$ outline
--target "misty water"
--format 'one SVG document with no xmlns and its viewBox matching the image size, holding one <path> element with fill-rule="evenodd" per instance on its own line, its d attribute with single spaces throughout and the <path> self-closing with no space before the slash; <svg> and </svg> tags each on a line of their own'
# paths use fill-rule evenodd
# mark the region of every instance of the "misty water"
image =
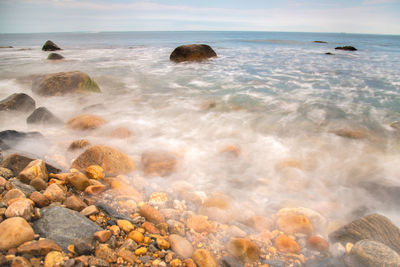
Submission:
<svg viewBox="0 0 400 267">
<path fill-rule="evenodd" d="M 74 116 L 85 113 L 97 114 L 109 122 L 100 129 L 88 132 L 73 131 L 64 126 L 47 127 L 26 125 L 26 114 L 14 115 L 0 114 L 0 130 L 39 131 L 49 140 L 46 144 L 33 140 L 20 144 L 18 149 L 58 163 L 67 170 L 76 154 L 66 152 L 71 141 L 86 137 L 91 143 L 116 147 L 129 154 L 138 166 L 143 151 L 159 149 L 173 151 L 179 156 L 179 167 L 177 172 L 165 178 L 149 178 L 155 191 L 169 191 L 172 183 L 183 180 L 189 182 L 200 192 L 223 192 L 234 199 L 241 216 L 260 214 L 268 216 L 283 207 L 306 207 L 314 209 L 332 220 L 346 220 L 373 212 L 380 212 L 400 224 L 396 195 L 400 190 L 400 132 L 390 125 L 400 119 L 400 36 L 299 33 L 220 32 L 154 32 L 94 33 L 12 34 L 0 34 L 0 45 L 10 45 L 14 47 L 0 49 L 0 100 L 15 92 L 25 92 L 35 99 L 37 107 L 44 106 L 65 122 Z M 100 86 L 102 94 L 44 97 L 33 94 L 26 76 L 76 70 L 89 74 Z M 216 51 L 219 57 L 200 63 L 171 63 L 168 57 L 176 46 L 191 43 L 207 43 Z M 66 59 L 55 63 L 47 60 L 48 52 L 41 51 L 41 47 L 48 38 L 63 48 L 60 52 Z M 130 139 L 110 138 L 111 131 L 122 126 L 134 133 Z M 338 130 L 350 130 L 362 134 L 362 139 L 339 136 Z M 238 156 L 221 153 L 225 146 L 236 146 L 240 151 Z M 334 50 L 336 46 L 352 45 L 357 48 L 355 52 Z M 140 167 L 130 177 L 143 176 Z M 317 39 L 328 43 L 313 43 Z"/>
</svg>

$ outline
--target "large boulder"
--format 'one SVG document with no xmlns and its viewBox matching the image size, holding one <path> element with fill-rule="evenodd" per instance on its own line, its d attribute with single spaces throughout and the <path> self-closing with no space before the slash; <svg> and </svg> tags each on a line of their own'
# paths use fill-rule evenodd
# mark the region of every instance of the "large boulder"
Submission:
<svg viewBox="0 0 400 267">
<path fill-rule="evenodd" d="M 95 232 L 102 230 L 99 226 L 78 212 L 65 208 L 56 206 L 52 207 L 41 209 L 41 218 L 34 222 L 34 227 L 35 233 L 39 234 L 42 237 L 50 239 L 54 241 L 66 251 L 69 244 L 73 243 L 74 239 L 87 238 L 93 237 Z"/>
<path fill-rule="evenodd" d="M 41 76 L 34 81 L 32 85 L 32 91 L 37 94 L 45 96 L 58 96 L 67 94 L 71 93 L 84 92 L 100 92 L 100 89 L 95 81 L 90 78 L 87 74 L 79 71 L 73 71 L 71 72 L 63 72 L 50 74 Z"/>
<path fill-rule="evenodd" d="M 170 58 L 171 61 L 179 63 L 179 62 L 192 61 L 200 61 L 215 57 L 217 57 L 217 55 L 213 49 L 209 46 L 204 44 L 192 44 L 188 45 L 183 45 L 178 47 L 171 53 Z"/>
<path fill-rule="evenodd" d="M 33 98 L 26 94 L 22 93 L 15 93 L 0 101 L 0 111 L 12 111 L 29 112 L 35 109 L 35 102 Z"/>
<path fill-rule="evenodd" d="M 361 240 L 367 239 L 379 242 L 384 244 L 392 249 L 398 253 L 400 253 L 400 229 L 384 216 L 379 214 L 372 214 L 363 217 L 359 219 L 353 221 L 337 230 L 329 235 L 330 239 L 335 242 L 341 242 L 342 244 L 351 243 L 355 243 Z"/>
<path fill-rule="evenodd" d="M 97 145 L 88 149 L 76 158 L 73 162 L 71 168 L 75 168 L 83 172 L 87 169 L 86 168 L 92 165 L 97 165 L 101 166 L 104 170 L 106 174 L 110 175 L 114 175 L 125 174 L 135 170 L 136 168 L 135 164 L 129 156 L 115 148 L 104 146 Z"/>
<path fill-rule="evenodd" d="M 40 107 L 33 111 L 33 112 L 26 120 L 28 124 L 38 124 L 47 125 L 56 124 L 60 124 L 63 122 L 58 118 L 51 112 L 46 108 L 44 107 Z"/>
<path fill-rule="evenodd" d="M 42 45 L 42 50 L 45 51 L 52 51 L 63 50 L 55 44 L 55 43 L 50 40 L 47 40 L 43 46 Z"/>
<path fill-rule="evenodd" d="M 387 266 L 400 266 L 400 256 L 394 251 L 390 248 L 383 244 L 382 243 L 365 239 L 357 242 L 352 248 L 350 254 L 351 263 L 358 264 L 358 266 L 372 267 Z"/>
<path fill-rule="evenodd" d="M 56 53 L 50 53 L 47 58 L 49 60 L 60 60 L 65 58 L 61 55 Z"/>
</svg>

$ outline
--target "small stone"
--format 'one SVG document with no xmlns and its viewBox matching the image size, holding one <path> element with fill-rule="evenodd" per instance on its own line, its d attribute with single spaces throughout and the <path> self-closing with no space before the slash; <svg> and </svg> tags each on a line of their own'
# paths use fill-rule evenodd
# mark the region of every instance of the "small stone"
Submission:
<svg viewBox="0 0 400 267">
<path fill-rule="evenodd" d="M 184 263 L 183 261 L 185 267 L 196 267 L 196 265 L 192 259 L 190 258 L 186 259 L 185 258 Z"/>
<path fill-rule="evenodd" d="M 106 121 L 102 118 L 96 115 L 86 114 L 82 114 L 84 115 L 79 115 L 70 119 L 67 123 L 68 127 L 75 130 L 92 130 L 98 128 L 106 123 Z"/>
<path fill-rule="evenodd" d="M 185 238 L 175 234 L 173 234 L 169 236 L 169 242 L 171 246 L 172 251 L 173 251 L 177 254 L 183 258 L 189 258 L 192 256 L 193 252 L 193 248 L 190 242 L 186 239 Z"/>
<path fill-rule="evenodd" d="M 174 220 L 168 220 L 167 222 L 169 229 L 170 233 L 175 234 L 177 234 L 181 236 L 185 236 L 185 225 L 182 223 L 178 221 Z"/>
<path fill-rule="evenodd" d="M 126 233 L 128 233 L 134 230 L 135 227 L 132 224 L 132 223 L 126 220 L 117 220 L 117 224 L 120 228 L 121 229 Z"/>
<path fill-rule="evenodd" d="M 345 249 L 346 253 L 349 254 L 350 254 L 351 251 L 354 245 L 353 243 L 348 242 L 347 244 L 346 242 Z"/>
<path fill-rule="evenodd" d="M 43 195 L 39 192 L 35 191 L 30 196 L 30 198 L 35 204 L 37 206 L 40 208 L 42 208 L 48 206 L 50 203 L 49 199 Z"/>
<path fill-rule="evenodd" d="M 89 179 L 92 179 L 101 180 L 105 177 L 105 173 L 103 168 L 98 165 L 90 165 L 90 166 L 86 168 L 86 174 Z"/>
<path fill-rule="evenodd" d="M 252 241 L 250 239 L 244 238 L 231 238 L 228 244 L 228 251 L 234 256 L 244 262 L 253 262 L 259 259 L 260 254 L 260 250 L 256 244 Z"/>
<path fill-rule="evenodd" d="M 43 179 L 39 178 L 34 178 L 34 180 L 33 178 L 29 184 L 38 191 L 41 191 L 46 189 L 47 188 L 47 184 Z"/>
<path fill-rule="evenodd" d="M 56 243 L 52 240 L 46 239 L 41 239 L 37 241 L 31 241 L 24 243 L 18 247 L 18 253 L 23 254 L 29 254 L 37 256 L 43 256 L 47 254 L 51 251 L 57 251 L 62 252 L 62 248 Z"/>
<path fill-rule="evenodd" d="M 14 177 L 14 176 L 13 172 L 9 169 L 2 167 L 0 167 L 0 176 L 3 177 L 8 180 L 9 179 L 13 177 Z"/>
<path fill-rule="evenodd" d="M 61 55 L 57 53 L 50 53 L 47 58 L 49 60 L 60 60 L 65 58 Z"/>
<path fill-rule="evenodd" d="M 0 187 L 3 188 L 4 188 L 5 184 L 6 186 L 7 180 L 6 179 L 0 176 Z"/>
<path fill-rule="evenodd" d="M 325 240 L 322 238 L 318 236 L 312 236 L 308 238 L 307 242 L 307 246 L 314 250 L 324 253 L 328 251 L 329 249 L 329 243 Z"/>
<path fill-rule="evenodd" d="M 68 150 L 72 151 L 75 150 L 84 148 L 90 145 L 90 142 L 89 141 L 85 139 L 80 139 L 82 140 L 78 140 L 74 141 L 69 145 Z"/>
<path fill-rule="evenodd" d="M 113 235 L 117 236 L 119 235 L 121 230 L 120 229 L 117 225 L 112 225 L 109 229 L 112 233 Z"/>
<path fill-rule="evenodd" d="M 192 258 L 193 258 L 198 267 L 218 267 L 218 263 L 214 255 L 209 251 L 205 249 L 197 249 L 193 254 Z"/>
<path fill-rule="evenodd" d="M 18 179 L 27 184 L 29 184 L 33 179 L 38 178 L 42 179 L 45 181 L 49 180 L 48 179 L 48 175 L 45 163 L 43 160 L 36 159 L 38 160 L 31 161 L 20 173 L 19 172 Z"/>
<path fill-rule="evenodd" d="M 288 234 L 291 234 L 302 233 L 310 236 L 313 231 L 313 228 L 309 220 L 306 216 L 302 215 L 294 214 L 286 214 L 279 217 L 278 216 L 277 223 L 278 229 Z"/>
<path fill-rule="evenodd" d="M 116 262 L 117 260 L 117 256 L 115 253 L 108 245 L 104 244 L 99 244 L 96 248 L 95 253 L 96 257 L 97 257 L 106 261 L 110 263 Z"/>
<path fill-rule="evenodd" d="M 337 242 L 330 246 L 330 247 L 329 251 L 333 257 L 338 258 L 340 258 L 344 256 L 346 252 L 345 248 L 341 243 Z"/>
<path fill-rule="evenodd" d="M 178 267 L 182 266 L 182 261 L 179 259 L 173 259 L 173 260 L 169 262 L 169 265 L 172 267 Z"/>
<path fill-rule="evenodd" d="M 369 267 L 388 266 L 400 266 L 400 256 L 393 250 L 387 246 L 379 242 L 374 241 L 365 239 L 367 240 L 362 240 L 356 243 L 351 250 L 350 254 L 351 258 L 363 266 Z"/>
<path fill-rule="evenodd" d="M 140 207 L 140 212 L 139 210 L 140 215 L 144 217 L 149 221 L 156 224 L 160 223 L 165 222 L 165 219 L 163 215 L 156 209 L 149 205 L 145 204 L 144 205 Z"/>
<path fill-rule="evenodd" d="M 86 264 L 90 266 L 103 267 L 109 267 L 110 265 L 106 260 L 96 257 L 90 256 L 88 259 L 88 264 Z"/>
<path fill-rule="evenodd" d="M 107 190 L 107 186 L 106 186 L 102 184 L 99 184 L 95 185 L 91 185 L 85 188 L 85 193 L 91 195 L 98 195 Z"/>
<path fill-rule="evenodd" d="M 32 266 L 30 262 L 25 258 L 23 257 L 16 257 L 12 260 L 11 267 L 30 267 Z"/>
<path fill-rule="evenodd" d="M 135 261 L 137 258 L 133 252 L 124 248 L 121 248 L 116 254 L 117 256 L 122 258 L 122 259 L 126 261 L 132 265 L 133 265 Z"/>
<path fill-rule="evenodd" d="M 296 241 L 292 238 L 286 235 L 281 235 L 277 237 L 275 241 L 275 246 L 279 251 L 284 252 L 295 253 L 299 253 L 300 251 L 300 247 Z"/>
<path fill-rule="evenodd" d="M 132 136 L 132 132 L 126 128 L 124 127 L 119 127 L 115 129 L 110 133 L 111 137 L 123 139 L 127 139 Z"/>
<path fill-rule="evenodd" d="M 44 267 L 54 267 L 63 266 L 65 261 L 64 260 L 64 256 L 62 252 L 56 251 L 51 251 L 46 255 L 44 263 Z"/>
<path fill-rule="evenodd" d="M 33 209 L 31 201 L 25 198 L 17 200 L 16 201 L 11 204 L 10 204 L 5 213 L 6 218 L 17 217 L 22 217 L 27 220 L 30 220 L 32 215 Z"/>
<path fill-rule="evenodd" d="M 25 194 L 20 190 L 18 189 L 10 189 L 3 198 L 3 201 L 6 203 L 10 202 L 10 200 L 20 198 L 25 198 Z"/>
<path fill-rule="evenodd" d="M 207 232 L 211 232 L 212 230 L 212 226 L 210 222 L 208 220 L 206 216 L 199 215 L 195 215 L 187 219 L 187 223 L 186 223 L 188 227 L 193 229 L 194 230 L 199 233 Z"/>
<path fill-rule="evenodd" d="M 168 200 L 168 196 L 166 193 L 162 192 L 153 192 L 150 197 L 149 200 L 149 204 L 153 206 L 161 207 L 165 207 Z"/>
<path fill-rule="evenodd" d="M 87 207 L 80 211 L 81 214 L 87 217 L 98 213 L 99 212 L 98 208 L 94 205 L 91 205 Z"/>
<path fill-rule="evenodd" d="M 160 234 L 160 230 L 153 224 L 149 222 L 145 221 L 147 222 L 145 222 L 140 226 L 144 229 L 151 234 Z"/>
<path fill-rule="evenodd" d="M 139 255 L 137 256 L 143 255 L 147 253 L 147 248 L 145 247 L 141 247 L 135 250 L 135 255 Z"/>
<path fill-rule="evenodd" d="M 43 194 L 46 197 L 52 202 L 63 202 L 65 199 L 65 192 L 61 189 L 59 185 L 55 184 L 51 184 L 51 185 L 47 187 L 47 188 Z"/>
<path fill-rule="evenodd" d="M 67 180 L 74 188 L 75 189 L 79 191 L 84 191 L 86 187 L 88 187 L 90 184 L 89 179 L 82 173 L 78 171 L 74 172 L 73 172 L 68 175 Z"/>
<path fill-rule="evenodd" d="M 125 249 L 129 251 L 133 251 L 137 249 L 138 246 L 136 242 L 131 239 L 126 239 L 122 245 L 121 245 L 120 249 L 124 248 Z"/>
<path fill-rule="evenodd" d="M 129 233 L 127 237 L 133 240 L 137 243 L 139 244 L 143 242 L 144 238 L 144 236 L 141 232 L 137 231 L 133 231 Z"/>
<path fill-rule="evenodd" d="M 221 267 L 244 267 L 244 265 L 236 260 L 236 259 L 230 256 L 225 256 L 221 258 L 220 263 Z M 271 265 L 271 267 L 275 267 L 275 265 Z M 276 267 L 278 267 L 277 265 Z"/>
<path fill-rule="evenodd" d="M 144 172 L 146 176 L 166 176 L 176 171 L 177 165 L 177 159 L 174 153 L 166 151 L 149 151 L 142 154 L 141 159 L 142 163 Z"/>
<path fill-rule="evenodd" d="M 95 233 L 94 232 L 94 236 L 99 242 L 104 243 L 109 240 L 112 234 L 111 231 L 107 230 L 101 230 L 103 231 L 99 231 Z"/>
<path fill-rule="evenodd" d="M 63 204 L 68 208 L 76 211 L 80 211 L 87 207 L 87 205 L 81 199 L 81 198 L 76 195 L 72 195 L 72 196 L 66 198 Z"/>
<path fill-rule="evenodd" d="M 74 240 L 73 244 L 74 246 L 74 252 L 78 255 L 89 255 L 92 253 L 93 249 L 93 247 L 91 243 L 92 239 L 90 238 L 82 238 Z"/>
<path fill-rule="evenodd" d="M 334 133 L 335 134 L 341 137 L 352 139 L 363 139 L 367 137 L 367 134 L 364 132 L 360 130 L 350 129 L 338 129 L 340 130 L 335 130 Z"/>
<path fill-rule="evenodd" d="M 170 248 L 170 244 L 167 240 L 162 237 L 158 237 L 156 240 L 157 246 L 161 249 L 162 249 L 166 250 Z"/>
<path fill-rule="evenodd" d="M 13 189 L 18 189 L 24 193 L 26 197 L 31 196 L 29 195 L 37 190 L 31 186 L 26 184 L 22 182 L 19 179 L 15 178 L 11 178 L 13 179 L 9 179 L 10 184 Z"/>
</svg>

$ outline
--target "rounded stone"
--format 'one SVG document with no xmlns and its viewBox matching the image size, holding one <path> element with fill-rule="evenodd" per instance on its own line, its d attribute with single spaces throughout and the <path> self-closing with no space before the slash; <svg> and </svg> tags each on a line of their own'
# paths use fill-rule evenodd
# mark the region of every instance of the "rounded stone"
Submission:
<svg viewBox="0 0 400 267">
<path fill-rule="evenodd" d="M 260 255 L 260 250 L 258 246 L 252 241 L 250 239 L 244 238 L 231 238 L 228 244 L 228 251 L 234 256 L 244 262 L 252 262 L 257 261 Z"/>
<path fill-rule="evenodd" d="M 353 247 L 350 252 L 350 256 L 355 260 L 361 264 L 366 267 L 391 266 L 395 267 L 396 266 L 400 266 L 400 256 L 393 250 L 387 246 L 379 242 L 374 241 L 365 239 L 367 240 L 362 240 L 356 243 Z"/>
<path fill-rule="evenodd" d="M 96 115 L 87 114 L 83 114 L 72 118 L 67 122 L 68 127 L 75 130 L 91 130 L 96 129 L 105 124 L 106 120 Z"/>
<path fill-rule="evenodd" d="M 190 62 L 196 61 L 200 61 L 215 57 L 217 57 L 217 55 L 213 49 L 208 45 L 204 44 L 191 44 L 189 45 L 183 45 L 178 47 L 174 49 L 170 56 L 170 60 L 177 63 L 189 61 Z"/>
<path fill-rule="evenodd" d="M 30 200 L 24 198 L 15 201 L 11 204 L 9 206 L 5 212 L 5 216 L 8 218 L 15 217 L 22 217 L 27 220 L 30 220 L 32 216 L 33 208 Z"/>
<path fill-rule="evenodd" d="M 89 179 L 93 179 L 100 180 L 104 178 L 105 176 L 104 170 L 101 166 L 97 165 L 91 165 L 86 168 L 86 174 Z"/>
<path fill-rule="evenodd" d="M 25 242 L 33 240 L 34 236 L 34 232 L 32 228 L 24 218 L 20 217 L 15 217 L 4 220 L 0 225 L 0 250 L 6 250 L 10 248 L 14 248 L 20 245 Z"/>
<path fill-rule="evenodd" d="M 169 242 L 171 246 L 172 251 L 173 251 L 177 254 L 183 258 L 189 258 L 192 256 L 193 252 L 193 248 L 190 242 L 186 239 L 185 238 L 175 234 L 173 234 L 169 236 Z"/>
<path fill-rule="evenodd" d="M 145 204 L 144 205 L 140 207 L 140 212 L 139 210 L 140 215 L 144 217 L 149 221 L 156 224 L 165 222 L 165 219 L 163 215 L 156 209 L 149 205 Z"/>
<path fill-rule="evenodd" d="M 198 267 L 218 267 L 218 263 L 214 255 L 209 251 L 205 249 L 197 249 L 193 254 L 192 258 L 193 258 Z"/>
<path fill-rule="evenodd" d="M 46 197 L 52 202 L 63 202 L 65 198 L 65 194 L 63 190 L 60 187 L 60 186 L 54 183 L 47 187 L 47 188 L 43 194 Z"/>
</svg>

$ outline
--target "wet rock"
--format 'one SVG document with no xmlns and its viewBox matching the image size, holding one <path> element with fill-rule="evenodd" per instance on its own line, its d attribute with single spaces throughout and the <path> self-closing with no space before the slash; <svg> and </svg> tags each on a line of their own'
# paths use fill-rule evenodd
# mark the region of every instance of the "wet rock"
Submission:
<svg viewBox="0 0 400 267">
<path fill-rule="evenodd" d="M 215 57 L 217 57 L 217 55 L 213 49 L 209 46 L 204 44 L 192 44 L 188 45 L 183 45 L 178 47 L 172 52 L 170 56 L 170 60 L 177 63 L 182 62 L 187 62 L 200 61 Z"/>
<path fill-rule="evenodd" d="M 12 188 L 14 189 L 18 189 L 24 193 L 27 197 L 35 191 L 36 191 L 34 187 L 30 185 L 28 185 L 22 182 L 18 179 L 17 178 L 13 178 L 9 180 L 10 183 Z"/>
<path fill-rule="evenodd" d="M 169 227 L 169 231 L 174 234 L 177 234 L 181 236 L 185 236 L 185 225 L 182 223 L 178 221 L 170 219 L 170 220 L 167 221 L 168 227 Z"/>
<path fill-rule="evenodd" d="M 34 180 L 33 178 L 29 184 L 31 186 L 36 190 L 39 191 L 45 190 L 47 188 L 47 184 L 43 179 L 39 178 L 34 178 Z"/>
<path fill-rule="evenodd" d="M 400 253 L 400 229 L 384 216 L 379 214 L 372 214 L 363 217 L 359 219 L 355 220 L 348 224 L 342 227 L 336 231 L 330 234 L 329 237 L 332 241 L 341 242 L 342 244 L 351 243 L 355 243 L 361 240 L 366 239 L 373 241 L 381 242 L 382 243 L 394 250 L 398 253 Z"/>
<path fill-rule="evenodd" d="M 284 252 L 295 253 L 299 253 L 300 251 L 300 247 L 296 241 L 292 238 L 286 235 L 281 235 L 277 237 L 275 241 L 275 246 L 279 251 Z"/>
<path fill-rule="evenodd" d="M 211 232 L 212 230 L 212 226 L 210 222 L 208 220 L 206 216 L 199 215 L 195 215 L 187 219 L 187 223 L 186 223 L 188 228 L 192 228 L 194 230 L 199 233 L 206 232 Z"/>
<path fill-rule="evenodd" d="M 146 231 L 152 234 L 160 234 L 160 230 L 153 224 L 149 222 L 145 221 L 147 222 L 145 222 L 140 226 Z"/>
<path fill-rule="evenodd" d="M 92 244 L 92 239 L 91 237 L 89 238 L 85 238 L 75 239 L 73 243 L 74 247 L 74 250 L 77 255 L 90 255 L 93 251 L 94 248 Z"/>
<path fill-rule="evenodd" d="M 21 132 L 13 130 L 6 130 L 0 132 L 0 149 L 6 150 L 12 148 L 16 148 L 21 149 L 17 146 L 21 143 L 25 141 L 26 142 L 31 141 L 42 142 L 44 146 L 46 143 L 46 141 L 44 137 L 41 133 L 37 132 Z M 5 161 L 9 158 L 7 158 L 2 162 L 2 166 L 4 166 L 4 161 Z"/>
<path fill-rule="evenodd" d="M 304 216 L 311 222 L 313 231 L 320 234 L 325 233 L 325 232 L 327 225 L 327 220 L 324 216 L 317 212 L 311 209 L 302 207 L 297 207 L 295 208 L 284 208 L 280 210 L 276 214 L 278 218 L 284 215 L 290 214 L 293 215 L 302 215 Z"/>
<path fill-rule="evenodd" d="M 218 267 L 218 263 L 215 256 L 209 251 L 205 249 L 197 249 L 193 254 L 192 258 L 193 258 L 198 267 Z"/>
<path fill-rule="evenodd" d="M 44 107 L 40 107 L 36 109 L 31 114 L 26 120 L 27 124 L 36 124 L 47 125 L 62 124 L 62 121 L 46 108 Z"/>
<path fill-rule="evenodd" d="M 400 121 L 397 121 L 392 123 L 391 122 L 390 127 L 391 127 L 395 130 L 400 131 Z"/>
<path fill-rule="evenodd" d="M 344 46 L 342 47 L 338 47 L 334 48 L 337 50 L 352 51 L 357 51 L 357 49 L 355 47 L 351 46 Z"/>
<path fill-rule="evenodd" d="M 66 251 L 68 245 L 73 242 L 74 239 L 79 238 L 89 238 L 93 236 L 95 232 L 102 230 L 99 226 L 88 219 L 79 213 L 65 208 L 55 206 L 42 209 L 40 219 L 34 222 L 34 226 L 35 232 L 46 238 L 52 239 L 56 242 Z"/>
<path fill-rule="evenodd" d="M 28 254 L 36 256 L 41 255 L 39 256 L 43 256 L 45 255 L 51 251 L 57 251 L 61 252 L 63 250 L 62 249 L 57 243 L 52 240 L 48 239 L 41 239 L 37 241 L 32 241 L 26 242 L 21 245 L 17 248 L 18 253 L 23 254 Z"/>
<path fill-rule="evenodd" d="M 11 200 L 14 199 L 22 198 L 25 198 L 25 195 L 21 190 L 17 189 L 11 189 L 4 195 L 3 200 L 6 204 L 7 203 Z"/>
<path fill-rule="evenodd" d="M 27 184 L 28 184 L 34 179 L 38 178 L 43 180 L 46 181 L 48 180 L 48 175 L 44 160 L 37 159 L 37 160 L 32 161 L 19 173 L 18 178 L 19 179 L 23 182 Z"/>
<path fill-rule="evenodd" d="M 125 249 L 121 249 L 115 254 L 119 257 L 120 257 L 132 265 L 133 265 L 136 259 L 137 259 L 136 255 L 130 251 Z"/>
<path fill-rule="evenodd" d="M 88 166 L 85 171 L 88 178 L 91 179 L 101 180 L 105 177 L 105 173 L 103 168 L 101 166 L 97 165 L 90 165 L 92 166 Z"/>
<path fill-rule="evenodd" d="M 74 189 L 78 191 L 84 191 L 90 184 L 89 179 L 82 173 L 78 171 L 76 171 L 71 173 L 67 176 L 67 180 L 69 184 L 71 184 Z"/>
<path fill-rule="evenodd" d="M 161 208 L 166 206 L 169 199 L 168 195 L 166 193 L 162 192 L 153 192 L 149 198 L 149 199 L 148 203 L 153 206 L 160 207 L 162 207 Z"/>
<path fill-rule="evenodd" d="M 199 209 L 199 213 L 206 216 L 211 220 L 216 221 L 222 223 L 230 223 L 228 222 L 232 221 L 232 215 L 229 211 L 215 207 L 202 207 Z"/>
<path fill-rule="evenodd" d="M 162 250 L 166 250 L 170 248 L 170 244 L 166 239 L 162 237 L 158 237 L 156 240 L 157 247 Z"/>
<path fill-rule="evenodd" d="M 312 249 L 318 251 L 322 253 L 328 252 L 329 248 L 329 244 L 326 240 L 321 237 L 317 236 L 312 236 L 307 239 L 307 246 Z"/>
<path fill-rule="evenodd" d="M 0 111 L 14 111 L 25 112 L 29 112 L 35 109 L 35 102 L 33 98 L 26 94 L 22 93 L 15 93 L 0 101 Z"/>
<path fill-rule="evenodd" d="M 29 198 L 35 203 L 35 205 L 41 208 L 48 206 L 50 204 L 50 200 L 39 192 L 36 191 L 31 194 Z"/>
<path fill-rule="evenodd" d="M 104 170 L 106 174 L 111 175 L 116 175 L 128 173 L 134 171 L 136 167 L 133 161 L 125 154 L 118 150 L 114 148 L 103 146 L 97 145 L 88 149 L 75 159 L 72 164 L 72 168 L 75 168 L 81 171 L 85 171 L 87 167 L 93 165 L 97 165 L 101 166 Z"/>
<path fill-rule="evenodd" d="M 400 266 L 400 256 L 393 250 L 387 246 L 379 242 L 374 241 L 370 240 L 361 240 L 354 245 L 350 253 L 350 257 L 356 262 L 366 267 L 391 266 Z"/>
<path fill-rule="evenodd" d="M 263 216 L 259 216 L 257 215 L 251 217 L 245 221 L 245 224 L 250 227 L 254 229 L 259 232 L 268 231 L 272 228 L 271 227 L 273 224 L 272 220 Z"/>
<path fill-rule="evenodd" d="M 65 193 L 61 187 L 60 189 L 60 186 L 56 184 L 51 184 L 51 185 L 47 187 L 48 188 L 44 191 L 43 195 L 47 198 L 52 202 L 60 202 L 62 203 L 65 199 Z"/>
<path fill-rule="evenodd" d="M 96 248 L 95 253 L 96 257 L 97 257 L 106 261 L 110 263 L 116 262 L 117 261 L 117 257 L 115 253 L 108 245 L 104 244 L 99 244 Z"/>
<path fill-rule="evenodd" d="M 330 52 L 326 52 L 325 55 L 334 55 L 334 54 Z"/>
<path fill-rule="evenodd" d="M 44 262 L 44 267 L 53 267 L 64 266 L 64 261 L 65 263 L 64 257 L 65 257 L 63 253 L 58 251 L 50 251 L 46 256 Z"/>
<path fill-rule="evenodd" d="M 33 266 L 31 264 L 26 258 L 18 256 L 13 259 L 11 263 L 11 267 L 29 267 Z"/>
<path fill-rule="evenodd" d="M 91 205 L 87 207 L 82 210 L 81 211 L 80 213 L 84 216 L 88 217 L 88 216 L 96 214 L 100 211 L 98 209 L 95 205 Z"/>
<path fill-rule="evenodd" d="M 50 53 L 47 58 L 49 60 L 60 60 L 65 58 L 61 55 L 57 53 Z"/>
<path fill-rule="evenodd" d="M 363 139 L 367 137 L 366 133 L 360 130 L 352 129 L 339 129 L 334 131 L 333 132 L 333 133 L 341 137 L 343 137 L 351 139 Z"/>
<path fill-rule="evenodd" d="M 0 223 L 0 250 L 6 250 L 10 248 L 14 248 L 20 245 L 25 242 L 33 240 L 34 236 L 34 231 L 25 219 L 21 217 L 14 217 L 5 220 Z"/>
<path fill-rule="evenodd" d="M 13 172 L 9 169 L 1 167 L 0 168 L 0 176 L 8 180 L 9 179 L 13 177 L 14 177 L 14 176 Z"/>
<path fill-rule="evenodd" d="M 90 145 L 90 142 L 89 141 L 85 139 L 80 139 L 82 140 L 77 140 L 72 142 L 69 146 L 68 150 L 70 151 L 74 151 L 75 150 L 84 148 Z"/>
<path fill-rule="evenodd" d="M 33 208 L 30 200 L 23 198 L 24 199 L 19 199 L 11 203 L 8 207 L 5 213 L 6 218 L 17 217 L 21 217 L 29 221 L 31 218 L 33 210 Z"/>
<path fill-rule="evenodd" d="M 131 231 L 135 228 L 132 223 L 127 220 L 117 220 L 117 224 L 120 228 L 121 229 L 126 233 L 132 232 Z"/>
<path fill-rule="evenodd" d="M 2 167 L 9 169 L 15 174 L 19 174 L 28 164 L 34 160 L 34 159 L 31 158 L 23 155 L 17 154 L 12 154 L 2 161 L 1 166 Z M 58 173 L 62 170 L 47 163 L 45 164 L 48 173 Z"/>
<path fill-rule="evenodd" d="M 108 241 L 112 234 L 111 231 L 107 230 L 103 230 L 101 231 L 95 232 L 94 234 L 94 238 L 98 240 L 99 242 L 104 243 Z"/>
<path fill-rule="evenodd" d="M 66 198 L 63 204 L 68 208 L 79 212 L 80 211 L 87 207 L 87 206 L 81 199 L 81 198 L 76 195 L 73 195 Z"/>
<path fill-rule="evenodd" d="M 220 263 L 221 267 L 244 267 L 244 265 L 240 262 L 238 261 L 234 258 L 230 256 L 225 256 L 221 258 Z"/>
<path fill-rule="evenodd" d="M 280 216 L 279 216 L 276 223 L 278 228 L 278 229 L 288 234 L 292 234 L 301 233 L 308 235 L 311 235 L 313 231 L 313 228 L 309 220 L 306 216 L 297 214 L 285 214 Z"/>
<path fill-rule="evenodd" d="M 253 262 L 259 259 L 260 254 L 260 250 L 256 244 L 252 241 L 246 238 L 231 238 L 227 246 L 229 253 L 243 262 Z"/>
<path fill-rule="evenodd" d="M 140 212 L 139 210 L 140 215 L 147 219 L 149 221 L 156 224 L 165 222 L 165 219 L 163 215 L 156 209 L 149 205 L 145 204 L 144 205 L 140 207 Z"/>
<path fill-rule="evenodd" d="M 132 240 L 139 244 L 143 242 L 144 238 L 144 236 L 141 232 L 137 231 L 133 231 L 129 233 L 127 237 Z"/>
<path fill-rule="evenodd" d="M 43 46 L 42 45 L 42 50 L 45 51 L 52 51 L 63 50 L 55 44 L 55 43 L 50 40 L 47 40 Z"/>
<path fill-rule="evenodd" d="M 111 137 L 123 139 L 127 139 L 132 136 L 132 132 L 126 128 L 124 127 L 120 127 L 115 129 L 110 133 Z"/>
<path fill-rule="evenodd" d="M 177 159 L 175 154 L 171 152 L 165 151 L 147 151 L 142 154 L 141 160 L 143 167 L 144 174 L 148 176 L 166 176 L 176 171 L 177 165 Z"/>
<path fill-rule="evenodd" d="M 318 41 L 313 41 L 313 43 L 328 43 L 326 41 L 322 41 L 316 40 Z"/>
<path fill-rule="evenodd" d="M 169 242 L 171 246 L 172 251 L 173 251 L 177 254 L 183 258 L 189 258 L 192 256 L 193 252 L 193 248 L 190 242 L 186 239 L 185 238 L 175 234 L 173 234 L 169 236 Z"/>
<path fill-rule="evenodd" d="M 107 186 L 103 185 L 104 184 L 100 184 L 98 185 L 91 185 L 89 186 L 84 190 L 86 194 L 91 195 L 98 195 L 107 190 Z"/>
<path fill-rule="evenodd" d="M 83 114 L 74 117 L 70 119 L 67 123 L 68 127 L 75 130 L 92 130 L 96 129 L 105 124 L 108 122 L 99 116 L 90 114 Z"/>
<path fill-rule="evenodd" d="M 119 212 L 114 208 L 105 202 L 103 201 L 97 201 L 96 203 L 96 207 L 112 218 L 115 219 L 119 219 L 131 221 L 131 219 L 127 216 Z"/>
<path fill-rule="evenodd" d="M 88 264 L 86 265 L 91 266 L 102 267 L 106 267 L 110 266 L 108 262 L 102 259 L 95 257 L 89 257 L 88 262 Z"/>
<path fill-rule="evenodd" d="M 32 91 L 38 95 L 47 96 L 60 96 L 65 95 L 70 93 L 87 92 L 100 92 L 100 89 L 96 83 L 85 73 L 77 71 L 70 72 L 63 72 L 44 75 L 38 78 L 33 82 L 32 87 Z"/>
</svg>

